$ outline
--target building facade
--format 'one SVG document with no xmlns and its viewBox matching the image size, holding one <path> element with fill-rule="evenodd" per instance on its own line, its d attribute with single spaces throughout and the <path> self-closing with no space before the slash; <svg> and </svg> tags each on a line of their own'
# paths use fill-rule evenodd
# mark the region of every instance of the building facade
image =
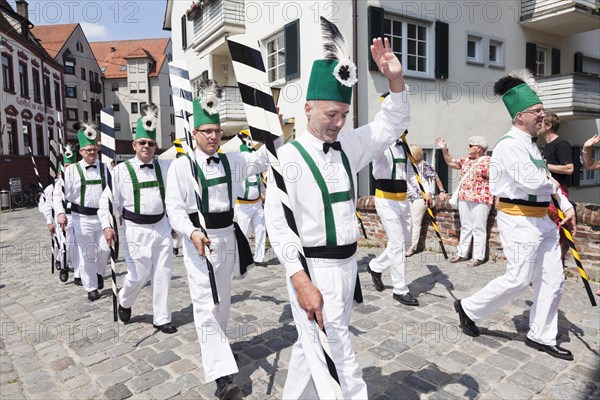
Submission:
<svg viewBox="0 0 600 400">
<path fill-rule="evenodd" d="M 50 139 L 58 140 L 59 121 L 63 120 L 64 104 L 63 90 L 64 84 L 63 68 L 42 47 L 31 31 L 32 25 L 28 18 L 27 1 L 17 1 L 17 11 L 13 10 L 8 1 L 0 0 L 0 50 L 2 66 L 0 118 L 0 189 L 9 189 L 9 179 L 20 178 L 23 189 L 37 183 L 30 156 L 29 147 L 35 157 L 43 184 L 49 183 L 49 151 Z"/>
<path fill-rule="evenodd" d="M 67 138 L 76 142 L 77 135 L 76 122 L 83 121 L 98 124 L 100 112 L 102 105 L 101 97 L 102 93 L 101 74 L 100 68 L 94 56 L 88 41 L 79 23 L 61 24 L 36 26 L 31 30 L 44 48 L 64 69 L 64 97 Z"/>
<path fill-rule="evenodd" d="M 411 95 L 411 124 L 407 141 L 422 146 L 427 160 L 435 166 L 447 189 L 452 190 L 459 182 L 459 176 L 447 167 L 434 143 L 436 137 L 446 138 L 452 156 L 465 156 L 469 136 L 485 136 L 492 151 L 495 142 L 510 128 L 511 121 L 500 100 L 493 95 L 493 82 L 514 69 L 529 68 L 537 77 L 543 100 L 548 111 L 557 113 L 562 119 L 560 134 L 573 145 L 575 158 L 579 161 L 580 147 L 584 141 L 600 130 L 600 20 L 597 1 L 580 0 L 572 1 L 528 0 L 493 2 L 401 2 L 393 0 L 299 2 L 283 2 L 228 0 L 207 0 L 193 3 L 167 0 L 164 27 L 172 32 L 174 59 L 186 59 L 192 81 L 208 76 L 232 88 L 232 101 L 225 104 L 233 111 L 241 101 L 236 91 L 236 83 L 225 41 L 227 36 L 244 32 L 259 39 L 271 85 L 282 88 L 278 104 L 285 118 L 293 118 L 295 132 L 300 135 L 307 126 L 303 108 L 306 88 L 313 60 L 323 56 L 319 17 L 323 16 L 335 22 L 345 37 L 351 56 L 357 65 L 359 81 L 355 87 L 353 102 L 346 128 L 362 125 L 373 119 L 379 108 L 379 95 L 387 89 L 387 83 L 370 60 L 369 46 L 373 37 L 387 36 L 402 63 Z M 571 199 L 600 204 L 600 173 L 585 171 L 577 164 L 572 180 Z M 359 174 L 359 194 L 369 194 L 373 189 L 367 169 Z M 236 118 L 231 124 L 231 130 L 245 124 L 244 120 Z M 228 109 L 221 109 L 227 124 Z"/>
<path fill-rule="evenodd" d="M 170 148 L 175 136 L 175 125 L 171 92 L 168 69 L 168 63 L 171 59 L 171 39 L 156 39 L 130 40 L 90 43 L 94 55 L 100 67 L 103 85 L 102 102 L 106 107 L 113 106 L 116 138 L 117 142 L 117 154 L 126 157 L 133 154 L 131 144 L 141 109 L 148 103 L 155 103 L 159 108 L 159 114 L 160 124 L 157 130 L 157 141 L 160 149 Z"/>
</svg>

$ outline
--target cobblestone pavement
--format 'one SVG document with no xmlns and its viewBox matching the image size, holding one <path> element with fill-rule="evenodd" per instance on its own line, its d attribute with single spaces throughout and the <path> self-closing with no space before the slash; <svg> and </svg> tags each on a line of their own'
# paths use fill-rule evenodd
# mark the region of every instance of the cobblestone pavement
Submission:
<svg viewBox="0 0 600 400">
<path fill-rule="evenodd" d="M 364 269 L 368 260 L 381 252 L 382 248 L 360 248 L 358 254 L 365 305 L 355 306 L 351 326 L 355 350 L 371 399 L 531 399 L 600 399 L 599 310 L 591 307 L 579 280 L 571 277 L 567 282 L 559 317 L 559 343 L 574 352 L 575 362 L 558 360 L 524 345 L 531 294 L 529 289 L 480 325 L 483 336 L 473 339 L 460 332 L 452 303 L 454 299 L 466 297 L 503 271 L 504 264 L 487 263 L 473 270 L 463 263 L 449 264 L 435 253 L 422 253 L 409 259 L 406 276 L 412 293 L 420 300 L 421 307 L 405 307 L 392 299 L 389 272 L 384 274 L 385 292 L 377 293 Z M 132 322 L 126 325 L 113 322 L 109 284 L 104 290 L 102 299 L 92 303 L 88 301 L 82 288 L 74 286 L 72 279 L 64 285 L 49 270 L 49 241 L 41 216 L 33 209 L 0 213 L 0 399 L 120 399 L 213 398 L 215 383 L 205 383 L 185 272 L 181 255 L 175 261 L 170 302 L 178 332 L 172 336 L 157 332 L 152 326 L 150 288 L 145 288 L 133 308 Z M 232 310 L 228 333 L 241 372 L 234 377 L 248 399 L 280 399 L 293 342 L 297 337 L 285 291 L 283 267 L 272 264 L 267 268 L 252 268 L 245 279 L 234 281 Z M 125 268 L 121 261 L 117 266 L 121 284 Z"/>
</svg>

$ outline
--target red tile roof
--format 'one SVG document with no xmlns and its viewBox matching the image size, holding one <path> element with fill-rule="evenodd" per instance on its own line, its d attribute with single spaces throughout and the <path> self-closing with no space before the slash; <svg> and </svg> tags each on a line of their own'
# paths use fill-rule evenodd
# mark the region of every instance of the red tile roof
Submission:
<svg viewBox="0 0 600 400">
<path fill-rule="evenodd" d="M 72 23 L 70 24 L 58 24 L 38 26 L 34 26 L 31 31 L 36 38 L 38 38 L 45 50 L 49 53 L 51 57 L 55 58 L 78 25 L 78 23 Z"/>
<path fill-rule="evenodd" d="M 122 71 L 121 67 L 127 65 L 127 59 L 132 58 L 148 57 L 154 60 L 155 62 L 149 74 L 150 77 L 157 77 L 163 65 L 167 58 L 166 54 L 170 42 L 170 38 L 158 38 L 156 39 L 126 40 L 120 41 L 92 42 L 90 45 L 101 69 L 104 69 L 103 74 L 106 78 L 127 78 L 127 71 Z"/>
</svg>

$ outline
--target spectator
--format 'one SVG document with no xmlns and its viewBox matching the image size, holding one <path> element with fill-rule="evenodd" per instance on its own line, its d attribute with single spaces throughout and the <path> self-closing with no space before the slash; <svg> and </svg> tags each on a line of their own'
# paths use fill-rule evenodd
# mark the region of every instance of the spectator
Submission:
<svg viewBox="0 0 600 400">
<path fill-rule="evenodd" d="M 412 220 L 412 231 L 411 246 L 404 256 L 409 257 L 415 254 L 418 247 L 423 217 L 426 209 L 423 197 L 419 187 L 412 184 L 412 181 L 408 181 L 408 196 L 410 203 L 410 208 Z M 430 188 L 435 180 L 440 192 L 439 196 L 440 201 L 444 201 L 446 197 L 446 191 L 440 179 L 435 171 L 427 161 L 423 160 L 423 152 L 420 146 L 411 143 L 410 151 L 417 166 L 418 173 L 421 179 L 428 181 Z M 428 203 L 431 204 L 431 197 L 428 197 Z"/>
<path fill-rule="evenodd" d="M 485 258 L 487 238 L 487 218 L 494 200 L 489 188 L 490 157 L 485 155 L 488 146 L 485 138 L 478 136 L 469 137 L 468 152 L 467 156 L 460 158 L 452 158 L 448 150 L 445 140 L 441 138 L 436 138 L 436 143 L 442 150 L 445 162 L 452 168 L 461 170 L 461 179 L 459 184 L 458 205 L 461 226 L 460 239 L 457 254 L 448 261 L 454 263 L 467 260 L 472 238 L 473 244 L 472 258 L 467 265 L 471 267 L 475 267 L 482 264 Z"/>
<path fill-rule="evenodd" d="M 592 156 L 592 150 L 596 144 L 600 143 L 600 134 L 596 134 L 591 138 L 586 141 L 583 146 L 582 152 L 583 164 L 584 168 L 591 170 L 596 170 L 600 169 L 600 160 L 594 160 Z"/>
</svg>

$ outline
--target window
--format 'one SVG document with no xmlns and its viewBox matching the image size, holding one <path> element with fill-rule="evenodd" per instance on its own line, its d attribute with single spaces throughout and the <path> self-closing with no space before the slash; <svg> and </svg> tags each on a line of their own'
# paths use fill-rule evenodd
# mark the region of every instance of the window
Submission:
<svg viewBox="0 0 600 400">
<path fill-rule="evenodd" d="M 483 63 L 482 50 L 482 37 L 470 34 L 467 37 L 467 62 Z"/>
<path fill-rule="evenodd" d="M 67 120 L 70 121 L 78 121 L 78 109 L 68 108 L 66 109 L 67 113 Z"/>
<path fill-rule="evenodd" d="M 19 143 L 18 138 L 17 121 L 13 119 L 7 119 L 6 130 L 8 137 L 8 155 L 18 155 L 18 145 Z"/>
<path fill-rule="evenodd" d="M 85 81 L 86 79 L 86 72 L 85 68 L 81 68 L 81 79 Z"/>
<path fill-rule="evenodd" d="M 19 63 L 19 79 L 20 95 L 23 97 L 29 98 L 29 93 L 28 82 L 29 84 L 28 75 L 28 69 L 27 64 L 20 62 Z"/>
<path fill-rule="evenodd" d="M 65 59 L 64 62 L 64 70 L 65 74 L 74 75 L 75 75 L 75 60 L 71 59 Z"/>
<path fill-rule="evenodd" d="M 277 81 L 285 78 L 285 58 L 284 37 L 283 32 L 279 32 L 276 36 L 267 41 L 266 45 L 267 51 L 267 73 L 269 78 L 269 82 Z"/>
<path fill-rule="evenodd" d="M 39 155 L 44 155 L 45 153 L 44 134 L 44 130 L 42 125 L 36 124 L 36 154 Z"/>
<path fill-rule="evenodd" d="M 111 88 L 112 92 L 117 91 L 119 90 L 119 86 L 118 82 L 113 82 Z"/>
<path fill-rule="evenodd" d="M 54 95 L 56 107 L 57 110 L 62 110 L 62 105 L 60 89 L 60 83 L 57 81 L 55 81 L 54 84 Z"/>
<path fill-rule="evenodd" d="M 138 82 L 139 93 L 146 93 L 146 82 Z"/>
<path fill-rule="evenodd" d="M 137 93 L 138 92 L 137 88 L 137 84 L 135 83 L 130 83 L 130 93 L 133 94 Z"/>
<path fill-rule="evenodd" d="M 33 97 L 35 102 L 41 103 L 40 79 L 39 70 L 37 69 L 32 69 L 33 91 Z"/>
<path fill-rule="evenodd" d="M 84 89 L 82 91 L 82 100 L 86 102 L 87 102 L 88 98 L 87 97 L 87 91 L 88 90 Z"/>
<path fill-rule="evenodd" d="M 138 112 L 138 103 L 134 102 L 132 103 L 131 104 L 131 113 L 133 114 L 137 114 Z"/>
<path fill-rule="evenodd" d="M 118 112 L 119 110 L 120 112 L 120 104 L 118 103 L 114 103 L 116 104 L 112 104 L 113 110 L 114 111 Z"/>
<path fill-rule="evenodd" d="M 108 66 L 102 66 L 101 68 L 101 72 L 104 73 L 107 67 Z"/>
<path fill-rule="evenodd" d="M 172 112 L 170 115 L 170 123 L 171 125 L 175 125 L 175 116 Z"/>
<path fill-rule="evenodd" d="M 51 91 L 50 84 L 50 80 L 49 76 L 44 74 L 43 79 L 43 83 L 44 99 L 45 103 L 47 106 L 52 107 Z"/>
<path fill-rule="evenodd" d="M 184 51 L 187 47 L 187 16 L 185 13 L 181 18 L 181 32 L 182 48 Z"/>
<path fill-rule="evenodd" d="M 582 165 L 579 172 L 580 176 L 580 183 L 579 181 L 580 186 L 595 185 L 600 184 L 600 170 L 591 170 L 585 169 Z M 592 149 L 590 155 L 594 161 L 600 159 L 600 148 L 597 147 Z"/>
<path fill-rule="evenodd" d="M 33 152 L 32 135 L 31 128 L 31 124 L 27 122 L 23 122 L 23 132 L 24 148 L 25 154 L 30 154 L 29 149 L 30 147 Z"/>
<path fill-rule="evenodd" d="M 97 72 L 94 72 L 94 82 L 99 82 L 99 76 Z"/>
<path fill-rule="evenodd" d="M 549 59 L 548 57 L 549 53 L 549 49 L 537 46 L 536 51 L 536 63 L 535 76 L 538 77 L 545 76 L 549 74 L 548 63 L 549 65 Z"/>
<path fill-rule="evenodd" d="M 173 106 L 173 99 L 172 95 L 169 95 L 169 105 L 172 106 Z"/>
<path fill-rule="evenodd" d="M 12 61 L 12 57 L 4 52 L 1 57 L 2 63 L 2 68 L 3 86 L 4 90 L 10 92 L 14 92 L 13 68 Z"/>
<path fill-rule="evenodd" d="M 127 67 L 126 65 L 122 65 L 120 68 L 120 71 L 127 71 Z"/>
<path fill-rule="evenodd" d="M 490 40 L 489 47 L 489 54 L 488 59 L 491 64 L 502 64 L 502 56 L 501 52 L 502 48 L 502 43 L 498 41 L 494 40 Z"/>
<path fill-rule="evenodd" d="M 384 20 L 384 34 L 390 42 L 391 48 L 400 60 L 405 69 L 410 74 L 420 76 L 430 76 L 433 72 L 429 62 L 432 58 L 430 42 L 431 32 L 431 24 L 417 21 L 386 17 Z"/>
<path fill-rule="evenodd" d="M 120 131 L 121 129 L 121 124 L 119 122 L 115 122 L 114 126 L 114 130 L 116 131 Z"/>
<path fill-rule="evenodd" d="M 83 111 L 83 120 L 85 121 L 89 121 L 89 118 L 88 120 L 89 116 L 88 111 Z"/>
<path fill-rule="evenodd" d="M 76 86 L 70 85 L 65 85 L 65 89 L 66 93 L 65 93 L 67 98 L 77 98 L 77 93 Z"/>
<path fill-rule="evenodd" d="M 140 102 L 139 105 L 139 110 L 143 110 L 146 105 L 146 102 Z"/>
</svg>

